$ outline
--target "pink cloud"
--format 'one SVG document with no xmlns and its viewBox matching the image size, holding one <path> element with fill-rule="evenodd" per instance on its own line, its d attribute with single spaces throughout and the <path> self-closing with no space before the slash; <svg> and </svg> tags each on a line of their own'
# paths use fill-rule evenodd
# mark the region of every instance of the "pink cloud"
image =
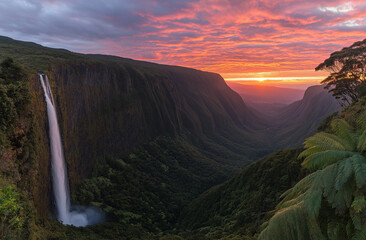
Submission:
<svg viewBox="0 0 366 240">
<path fill-rule="evenodd" d="M 312 69 L 332 52 L 364 38 L 366 31 L 366 5 L 363 0 L 251 0 L 244 1 L 240 0 L 157 0 L 123 1 L 116 0 L 91 2 L 84 0 L 76 1 L 66 0 L 61 3 L 51 0 L 45 0 L 36 5 L 26 1 L 14 0 L 12 4 L 0 5 L 0 34 L 12 33 L 19 38 L 30 39 L 53 46 L 90 53 L 103 53 L 144 60 L 150 60 L 161 63 L 187 66 L 222 73 L 245 73 Z M 29 8 L 34 12 L 28 15 Z"/>
</svg>

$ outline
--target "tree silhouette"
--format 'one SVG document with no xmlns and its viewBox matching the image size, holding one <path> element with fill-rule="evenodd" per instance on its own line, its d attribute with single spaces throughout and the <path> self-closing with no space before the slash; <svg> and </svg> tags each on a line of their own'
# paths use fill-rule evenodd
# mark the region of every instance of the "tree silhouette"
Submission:
<svg viewBox="0 0 366 240">
<path fill-rule="evenodd" d="M 366 70 L 366 39 L 362 41 L 356 42 L 349 47 L 346 47 L 339 51 L 332 53 L 329 58 L 315 68 L 316 71 L 323 70 L 328 70 L 331 74 L 320 83 L 326 84 L 325 88 L 329 90 L 337 99 L 341 99 L 345 103 L 350 104 L 359 100 L 362 96 L 366 95 L 366 80 L 365 76 Z"/>
</svg>

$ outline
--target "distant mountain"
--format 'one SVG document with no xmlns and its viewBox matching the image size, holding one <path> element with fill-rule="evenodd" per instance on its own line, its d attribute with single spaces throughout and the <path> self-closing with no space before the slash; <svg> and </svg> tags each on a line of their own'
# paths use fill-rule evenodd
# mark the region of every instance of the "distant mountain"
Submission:
<svg viewBox="0 0 366 240">
<path fill-rule="evenodd" d="M 268 103 L 285 104 L 289 104 L 302 98 L 304 94 L 304 90 L 297 89 L 276 87 L 272 86 L 256 85 L 252 85 L 237 83 L 233 81 L 227 81 L 228 86 L 231 87 L 235 91 L 240 94 L 240 95 L 246 103 Z"/>
<path fill-rule="evenodd" d="M 284 148 L 295 147 L 299 147 L 303 144 L 304 139 L 314 134 L 321 122 L 329 115 L 342 109 L 339 103 L 328 91 L 324 89 L 322 85 L 316 85 L 308 88 L 305 92 L 302 99 L 294 102 L 288 105 L 275 103 L 247 103 L 247 105 L 255 115 L 257 117 L 262 119 L 263 124 L 263 128 L 257 131 L 267 136 L 268 140 L 271 142 L 273 151 Z"/>
<path fill-rule="evenodd" d="M 270 131 L 276 139 L 276 146 L 280 149 L 282 148 L 297 147 L 302 145 L 304 139 L 314 134 L 321 122 L 329 115 L 341 110 L 342 108 L 337 100 L 321 85 L 312 86 L 307 89 L 302 99 L 291 104 L 282 109 L 269 120 L 270 124 Z"/>
</svg>

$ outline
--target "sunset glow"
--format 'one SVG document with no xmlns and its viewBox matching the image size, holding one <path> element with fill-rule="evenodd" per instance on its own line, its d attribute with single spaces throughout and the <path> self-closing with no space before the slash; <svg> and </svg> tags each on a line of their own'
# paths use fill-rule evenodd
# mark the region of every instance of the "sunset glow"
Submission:
<svg viewBox="0 0 366 240">
<path fill-rule="evenodd" d="M 105 1 L 53 1 L 49 0 L 35 1 L 0 1 L 0 34 L 23 40 L 35 41 L 51 47 L 65 48 L 77 52 L 109 54 L 160 63 L 185 66 L 219 73 L 227 80 L 283 81 L 302 84 L 319 83 L 328 73 L 314 73 L 314 68 L 334 51 L 350 45 L 356 41 L 363 40 L 366 35 L 366 4 L 364 0 L 306 0 L 246 0 L 197 0 L 175 1 L 160 0 L 122 1 L 113 0 Z"/>
</svg>

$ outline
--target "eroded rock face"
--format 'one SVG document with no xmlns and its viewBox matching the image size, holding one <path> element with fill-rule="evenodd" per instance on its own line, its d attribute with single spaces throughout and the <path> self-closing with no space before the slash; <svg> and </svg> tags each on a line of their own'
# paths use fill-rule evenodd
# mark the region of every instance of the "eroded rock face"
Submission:
<svg viewBox="0 0 366 240">
<path fill-rule="evenodd" d="M 48 126 L 46 110 L 46 104 L 44 100 L 44 95 L 41 86 L 39 82 L 39 77 L 40 76 L 36 75 L 30 79 L 30 84 L 29 84 L 32 95 L 32 109 L 35 119 L 33 123 L 36 136 L 36 142 L 37 166 L 35 166 L 38 171 L 37 181 L 38 181 L 37 191 L 34 196 L 35 200 L 35 204 L 38 211 L 41 217 L 45 218 L 49 216 L 50 210 L 52 205 L 51 176 L 51 169 L 49 144 L 48 131 L 47 133 Z"/>
<path fill-rule="evenodd" d="M 78 62 L 53 65 L 47 73 L 49 77 L 56 104 L 70 180 L 71 191 L 84 178 L 90 176 L 97 159 L 110 155 L 121 157 L 129 153 L 135 147 L 159 136 L 183 137 L 188 141 L 198 142 L 202 139 L 209 139 L 218 143 L 225 141 L 226 147 L 235 154 L 235 158 L 223 157 L 229 172 L 233 172 L 240 167 L 255 159 L 258 151 L 258 141 L 249 140 L 251 125 L 255 120 L 239 96 L 228 87 L 225 82 L 219 75 L 185 68 L 130 61 L 126 62 L 108 61 L 102 62 Z M 40 144 L 39 162 L 41 180 L 39 205 L 45 206 L 46 202 L 50 202 L 50 180 L 47 130 L 47 122 L 44 101 L 38 80 L 34 79 L 32 85 L 35 97 L 34 102 L 36 106 L 37 125 Z"/>
</svg>

